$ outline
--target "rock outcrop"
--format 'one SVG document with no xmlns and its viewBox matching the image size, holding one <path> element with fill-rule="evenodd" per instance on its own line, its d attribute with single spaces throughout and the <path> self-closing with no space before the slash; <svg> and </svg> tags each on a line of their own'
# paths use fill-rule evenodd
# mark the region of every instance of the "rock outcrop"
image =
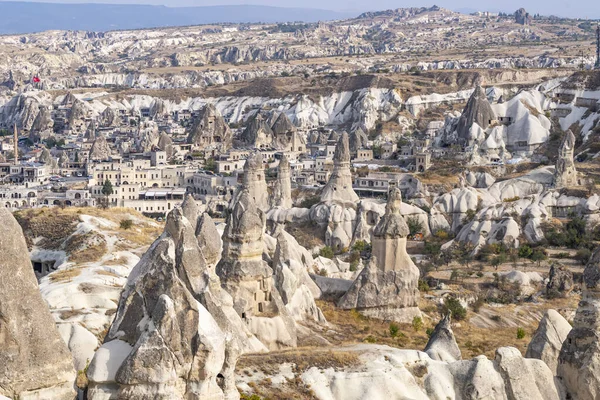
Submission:
<svg viewBox="0 0 600 400">
<path fill-rule="evenodd" d="M 291 187 L 291 180 L 290 165 L 287 157 L 284 155 L 280 161 L 278 168 L 277 178 L 272 199 L 272 207 L 279 207 L 287 209 L 292 208 Z"/>
<path fill-rule="evenodd" d="M 164 233 L 154 242 L 131 273 L 121 297 L 116 315 L 103 345 L 96 353 L 87 372 L 90 381 L 88 399 L 126 398 L 131 399 L 168 399 L 183 398 L 228 400 L 239 398 L 235 384 L 233 371 L 239 356 L 245 352 L 258 352 L 267 350 L 251 333 L 233 308 L 233 300 L 221 287 L 221 282 L 215 273 L 214 258 L 204 256 L 213 250 L 205 248 L 203 241 L 212 242 L 216 238 L 205 238 L 206 233 L 216 235 L 216 229 L 208 218 L 198 220 L 197 208 L 188 199 L 182 208 L 176 208 L 168 215 Z"/>
<path fill-rule="evenodd" d="M 165 132 L 163 132 L 160 136 L 158 141 L 157 146 L 161 151 L 165 151 L 168 159 L 169 159 L 174 155 L 173 141 L 169 135 Z"/>
<path fill-rule="evenodd" d="M 522 25 L 530 25 L 532 20 L 531 16 L 530 15 L 524 8 L 521 8 L 516 11 L 514 15 L 516 23 Z"/>
<path fill-rule="evenodd" d="M 497 349 L 494 359 L 481 356 L 472 359 L 452 362 L 444 362 L 433 360 L 426 354 L 418 351 L 397 349 L 379 345 L 359 345 L 354 350 L 360 358 L 359 367 L 342 370 L 331 368 L 311 368 L 301 375 L 303 383 L 310 386 L 316 397 L 321 399 L 350 400 L 401 398 L 406 399 L 463 399 L 558 400 L 560 397 L 551 372 L 541 360 L 523 358 L 518 349 L 507 347 Z"/>
<path fill-rule="evenodd" d="M 356 154 L 357 151 L 362 148 L 366 148 L 368 144 L 368 137 L 364 131 L 360 127 L 351 132 L 349 139 L 349 147 L 352 154 Z"/>
<path fill-rule="evenodd" d="M 200 118 L 196 120 L 188 137 L 188 142 L 201 149 L 218 149 L 222 151 L 226 151 L 231 147 L 232 141 L 232 133 L 229 127 L 220 113 L 213 105 L 209 104 L 204 109 Z"/>
<path fill-rule="evenodd" d="M 248 156 L 244 165 L 244 174 L 242 184 L 237 193 L 232 200 L 232 207 L 236 203 L 238 198 L 242 191 L 246 190 L 257 206 L 265 213 L 269 208 L 269 193 L 265 178 L 265 172 L 262 154 L 258 152 L 253 152 Z"/>
<path fill-rule="evenodd" d="M 249 328 L 261 342 L 271 349 L 276 349 L 296 346 L 297 340 L 295 322 L 287 310 L 279 292 L 273 283 L 273 270 L 263 259 L 264 246 L 265 215 L 249 192 L 247 188 L 243 188 L 239 194 L 228 218 L 227 223 L 223 236 L 223 248 L 222 257 L 216 269 L 225 289 L 231 294 L 234 300 L 234 308 Z"/>
<path fill-rule="evenodd" d="M 90 150 L 89 155 L 89 161 L 104 161 L 109 159 L 111 155 L 111 150 L 109 145 L 106 139 L 103 135 L 99 135 L 94 141 Z"/>
<path fill-rule="evenodd" d="M 555 173 L 554 184 L 556 188 L 560 188 L 574 186 L 578 184 L 577 172 L 574 163 L 575 137 L 571 130 L 568 129 L 559 149 L 559 154 L 555 169 Z"/>
<path fill-rule="evenodd" d="M 273 132 L 259 111 L 258 111 L 250 121 L 240 137 L 245 145 L 254 148 L 267 148 L 271 146 L 273 141 Z"/>
<path fill-rule="evenodd" d="M 558 375 L 564 385 L 569 396 L 574 399 L 581 400 L 591 400 L 600 398 L 600 249 L 597 249 L 586 266 L 583 275 L 583 291 L 581 300 L 574 319 L 573 328 L 569 333 L 562 347 L 558 361 Z"/>
<path fill-rule="evenodd" d="M 298 151 L 296 142 L 300 139 L 297 133 L 297 129 L 290 120 L 286 113 L 282 112 L 277 118 L 271 128 L 273 136 L 273 147 L 280 150 Z"/>
<path fill-rule="evenodd" d="M 440 322 L 436 326 L 424 350 L 433 360 L 449 362 L 460 360 L 462 356 L 453 333 L 450 322 L 451 315 L 449 314 L 444 316 Z"/>
<path fill-rule="evenodd" d="M 329 180 L 323 190 L 320 198 L 322 203 L 356 204 L 360 199 L 353 189 L 353 184 L 352 175 L 350 169 L 350 161 L 351 155 L 349 145 L 348 133 L 344 132 L 339 139 L 336 148 L 333 159 L 334 163 L 334 167 Z"/>
<path fill-rule="evenodd" d="M 418 306 L 419 295 L 418 288 L 419 271 L 406 251 L 406 243 L 409 229 L 401 214 L 402 199 L 400 190 L 393 186 L 388 195 L 388 200 L 385 213 L 373 231 L 372 236 L 372 255 L 370 263 L 364 268 L 346 294 L 340 299 L 339 307 L 343 309 L 356 309 L 363 314 L 371 317 L 402 322 L 412 322 L 413 318 L 421 315 Z"/>
<path fill-rule="evenodd" d="M 556 263 L 553 263 L 550 269 L 548 281 L 546 288 L 546 295 L 551 298 L 558 297 L 564 297 L 568 295 L 573 288 L 574 283 L 573 280 L 573 273 L 563 266 Z"/>
<path fill-rule="evenodd" d="M 477 86 L 469 99 L 465 108 L 458 122 L 457 131 L 459 140 L 461 140 L 464 145 L 472 145 L 479 137 L 476 127 L 486 130 L 492 121 L 496 119 L 495 114 L 486 96 L 485 90 L 481 86 Z"/>
<path fill-rule="evenodd" d="M 525 357 L 538 359 L 544 361 L 555 375 L 557 374 L 558 358 L 563 344 L 572 328 L 566 319 L 555 310 L 549 309 L 544 315 L 528 346 Z"/>
<path fill-rule="evenodd" d="M 20 226 L 9 211 L 2 207 L 0 214 L 2 222 L 0 238 L 0 280 L 2 284 L 0 292 L 0 398 L 4 396 L 14 399 L 43 399 L 72 400 L 75 396 L 74 384 L 76 375 L 71 354 L 58 332 L 54 321 L 40 293 L 35 275 L 28 254 L 28 249 Z"/>
<path fill-rule="evenodd" d="M 48 168 L 50 172 L 55 170 L 58 167 L 58 163 L 56 158 L 51 155 L 49 150 L 48 149 L 44 147 L 41 154 L 40 155 L 39 161 L 45 164 L 47 168 Z"/>
<path fill-rule="evenodd" d="M 310 219 L 325 229 L 325 243 L 336 251 L 340 251 L 351 244 L 356 225 L 359 198 L 352 186 L 352 177 L 350 169 L 350 154 L 348 136 L 345 132 L 340 137 L 334 155 L 334 168 L 329 180 L 321 194 L 320 203 L 312 207 L 310 211 Z"/>
</svg>

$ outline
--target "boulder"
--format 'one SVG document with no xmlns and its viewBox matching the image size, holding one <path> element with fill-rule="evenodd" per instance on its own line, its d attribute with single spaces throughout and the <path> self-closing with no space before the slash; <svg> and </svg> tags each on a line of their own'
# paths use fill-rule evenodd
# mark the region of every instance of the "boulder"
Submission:
<svg viewBox="0 0 600 400">
<path fill-rule="evenodd" d="M 460 360 L 462 356 L 451 328 L 450 319 L 451 315 L 449 314 L 442 318 L 442 319 L 436 326 L 428 341 L 424 351 L 434 360 L 449 362 Z"/>
<path fill-rule="evenodd" d="M 544 361 L 551 371 L 556 375 L 558 363 L 558 358 L 563 344 L 572 328 L 566 319 L 555 310 L 549 309 L 544 315 L 528 346 L 525 357 L 538 359 Z"/>
</svg>

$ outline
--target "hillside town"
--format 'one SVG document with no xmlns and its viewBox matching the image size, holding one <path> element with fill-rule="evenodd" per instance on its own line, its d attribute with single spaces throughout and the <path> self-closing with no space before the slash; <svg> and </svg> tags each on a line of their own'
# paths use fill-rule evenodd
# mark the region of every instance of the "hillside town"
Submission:
<svg viewBox="0 0 600 400">
<path fill-rule="evenodd" d="M 511 14 L 484 11 L 461 13 L 436 6 L 366 12 L 352 19 L 312 23 L 220 24 L 104 32 L 56 31 L 0 36 L 0 98 L 0 368 L 0 400 L 208 399 L 213 400 L 368 400 L 415 399 L 590 400 L 600 398 L 600 293 L 600 25 L 597 21 L 543 16 L 522 8 Z"/>
</svg>

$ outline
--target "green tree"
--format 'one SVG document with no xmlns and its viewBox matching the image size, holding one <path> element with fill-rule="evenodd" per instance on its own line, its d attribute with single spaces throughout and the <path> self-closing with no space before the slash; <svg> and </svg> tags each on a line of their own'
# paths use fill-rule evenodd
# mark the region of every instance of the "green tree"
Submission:
<svg viewBox="0 0 600 400">
<path fill-rule="evenodd" d="M 522 258 L 529 258 L 532 256 L 533 252 L 533 250 L 529 245 L 525 244 L 521 246 L 520 247 L 518 251 L 518 256 Z"/>
<path fill-rule="evenodd" d="M 107 178 L 104 183 L 101 191 L 106 197 L 107 206 L 109 205 L 109 201 L 108 200 L 109 196 L 113 194 L 114 192 L 113 186 L 110 180 Z"/>
<path fill-rule="evenodd" d="M 414 217 L 409 217 L 407 220 L 407 224 L 409 228 L 410 236 L 413 236 L 419 233 L 423 233 L 424 228 L 422 223 L 418 218 Z"/>
<path fill-rule="evenodd" d="M 443 309 L 444 314 L 451 313 L 452 318 L 457 321 L 460 321 L 466 318 L 467 310 L 463 307 L 458 299 L 450 297 L 448 297 L 445 301 Z"/>
<path fill-rule="evenodd" d="M 548 258 L 547 256 L 542 249 L 535 249 L 531 257 L 531 261 L 533 262 L 537 262 L 538 266 L 538 269 L 540 266 L 542 261 L 546 260 Z"/>
</svg>

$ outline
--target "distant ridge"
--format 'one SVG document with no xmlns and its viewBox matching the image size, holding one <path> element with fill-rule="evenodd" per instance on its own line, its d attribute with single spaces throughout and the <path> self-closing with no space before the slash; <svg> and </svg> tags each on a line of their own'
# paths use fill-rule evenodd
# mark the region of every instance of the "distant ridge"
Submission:
<svg viewBox="0 0 600 400">
<path fill-rule="evenodd" d="M 250 23 L 263 22 L 267 23 L 286 22 L 313 22 L 354 17 L 354 13 L 305 8 L 293 8 L 247 5 L 184 7 L 172 7 L 145 5 L 89 4 L 74 4 L 19 2 L 0 2 L 0 34 L 13 34 L 37 32 L 49 30 L 77 30 L 102 32 L 112 30 L 135 29 L 195 25 L 218 23 Z"/>
</svg>

